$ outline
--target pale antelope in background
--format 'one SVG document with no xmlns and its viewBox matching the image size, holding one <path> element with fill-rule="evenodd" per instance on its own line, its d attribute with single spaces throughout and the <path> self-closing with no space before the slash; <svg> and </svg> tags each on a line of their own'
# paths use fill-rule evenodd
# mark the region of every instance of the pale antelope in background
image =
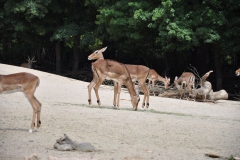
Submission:
<svg viewBox="0 0 240 160">
<path fill-rule="evenodd" d="M 0 73 L 0 94 L 3 93 L 11 93 L 19 91 L 24 93 L 27 98 L 32 106 L 33 110 L 33 113 L 31 125 L 29 131 L 30 132 L 32 133 L 33 129 L 34 129 L 36 116 L 37 116 L 37 127 L 38 129 L 41 125 L 40 116 L 41 108 L 41 104 L 36 98 L 34 95 L 35 91 L 38 86 L 40 81 L 38 77 L 32 74 L 24 72 L 20 73 L 18 73 L 6 75 L 1 75 Z"/>
<path fill-rule="evenodd" d="M 28 63 L 23 63 L 22 62 L 21 67 L 29 68 L 32 69 L 32 63 L 37 61 L 34 61 L 34 59 L 35 55 L 31 60 L 28 55 L 28 60 L 27 58 Z"/>
<path fill-rule="evenodd" d="M 178 78 L 179 77 L 175 77 L 174 84 L 174 86 L 178 88 L 180 91 L 180 100 L 182 97 L 183 92 L 185 97 L 185 90 L 187 86 L 188 88 L 189 95 L 190 94 L 192 94 L 192 89 L 196 88 L 195 87 L 195 75 L 193 73 L 189 72 L 185 72 Z"/>
</svg>

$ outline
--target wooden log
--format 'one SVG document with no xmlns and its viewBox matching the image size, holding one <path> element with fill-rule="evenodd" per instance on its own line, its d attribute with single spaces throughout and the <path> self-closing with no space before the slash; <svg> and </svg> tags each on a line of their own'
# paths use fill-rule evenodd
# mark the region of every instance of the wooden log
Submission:
<svg viewBox="0 0 240 160">
<path fill-rule="evenodd" d="M 207 97 L 207 99 L 214 100 L 224 100 L 228 99 L 228 93 L 224 90 L 219 90 L 221 91 L 214 92 L 210 92 Z"/>
</svg>

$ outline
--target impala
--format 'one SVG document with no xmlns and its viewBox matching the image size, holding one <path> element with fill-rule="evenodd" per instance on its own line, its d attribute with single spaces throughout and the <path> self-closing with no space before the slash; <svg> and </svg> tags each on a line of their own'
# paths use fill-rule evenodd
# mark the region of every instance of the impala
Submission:
<svg viewBox="0 0 240 160">
<path fill-rule="evenodd" d="M 236 72 L 236 76 L 240 76 L 240 67 L 238 70 L 236 70 L 235 74 Z"/>
<path fill-rule="evenodd" d="M 154 89 L 155 81 L 159 81 L 164 83 L 165 89 L 167 89 L 170 84 L 170 78 L 167 78 L 165 75 L 165 78 L 161 77 L 153 68 L 152 70 L 151 68 L 150 73 L 147 79 L 149 80 L 148 83 L 148 87 L 149 87 L 151 82 L 152 82 L 153 94 L 155 95 Z"/>
<path fill-rule="evenodd" d="M 140 86 L 142 89 L 144 93 L 144 97 L 142 105 L 142 108 L 144 108 L 146 102 L 146 104 L 148 109 L 149 105 L 149 95 L 150 97 L 149 91 L 145 83 L 148 76 L 150 72 L 150 70 L 148 67 L 141 65 L 137 65 L 125 64 L 130 74 L 130 76 L 133 81 L 136 80 L 138 81 Z M 104 58 L 103 54 L 101 53 L 105 51 L 107 47 L 104 48 L 96 51 L 89 55 L 88 60 L 103 60 Z M 115 80 L 114 85 L 114 99 L 113 104 L 116 108 L 116 100 L 117 96 L 119 100 L 119 97 L 118 92 L 120 94 L 121 86 L 123 84 L 117 83 Z"/>
<path fill-rule="evenodd" d="M 178 87 L 176 88 L 180 89 L 180 100 L 182 97 L 183 91 L 184 93 L 184 97 L 185 95 L 185 89 L 187 86 L 189 90 L 189 94 L 192 94 L 192 88 L 195 88 L 195 75 L 193 73 L 189 72 L 185 72 L 178 78 L 179 77 L 175 77 L 174 83 L 175 87 Z"/>
<path fill-rule="evenodd" d="M 136 80 L 138 81 L 140 86 L 142 89 L 144 93 L 144 96 L 142 104 L 142 110 L 144 107 L 146 103 L 146 108 L 150 107 L 149 106 L 149 99 L 150 95 L 149 91 L 145 82 L 146 82 L 148 75 L 149 77 L 150 69 L 147 67 L 142 65 L 138 65 L 126 64 L 126 66 L 130 74 L 131 78 L 133 81 Z"/>
<path fill-rule="evenodd" d="M 32 133 L 35 125 L 35 120 L 37 115 L 37 127 L 38 129 L 41 125 L 40 116 L 41 108 L 41 104 L 36 98 L 34 95 L 35 91 L 38 86 L 40 81 L 38 77 L 32 74 L 24 72 L 20 72 L 22 73 L 18 73 L 6 75 L 0 75 L 0 94 L 3 93 L 10 93 L 19 91 L 24 93 L 32 106 L 33 110 L 33 113 L 31 125 L 29 131 L 30 132 Z"/>
<path fill-rule="evenodd" d="M 32 66 L 32 63 L 37 61 L 34 61 L 34 56 L 31 60 L 28 56 L 27 62 L 28 60 L 28 63 L 23 63 L 22 62 L 21 67 L 30 68 L 31 70 Z"/>
<path fill-rule="evenodd" d="M 138 107 L 139 97 L 136 93 L 133 82 L 132 81 L 128 70 L 126 67 L 126 65 L 113 60 L 105 59 L 103 57 L 101 53 L 105 51 L 107 47 L 97 50 L 90 55 L 88 56 L 88 60 L 94 60 L 94 57 L 98 57 L 96 61 L 92 63 L 92 67 L 93 79 L 88 86 L 88 88 L 89 100 L 88 98 L 89 105 L 92 105 L 91 98 L 91 91 L 93 87 L 97 98 L 97 102 L 100 107 L 101 105 L 100 96 L 99 98 L 98 90 L 100 86 L 105 79 L 112 80 L 113 80 L 116 85 L 114 90 L 114 98 L 115 96 L 115 92 L 117 92 L 118 93 L 117 98 L 117 104 L 113 105 L 115 106 L 117 105 L 118 110 L 119 108 L 119 102 L 120 98 L 121 86 L 122 84 L 126 86 L 128 90 L 131 97 L 131 99 L 132 105 L 134 110 L 137 110 Z"/>
</svg>

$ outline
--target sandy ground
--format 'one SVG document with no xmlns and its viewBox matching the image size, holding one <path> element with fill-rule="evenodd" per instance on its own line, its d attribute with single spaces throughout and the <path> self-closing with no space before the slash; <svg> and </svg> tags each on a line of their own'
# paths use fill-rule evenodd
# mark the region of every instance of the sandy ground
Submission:
<svg viewBox="0 0 240 160">
<path fill-rule="evenodd" d="M 69 159 L 73 158 L 82 159 L 112 160 L 116 160 L 177 159 L 181 159 L 185 160 L 190 159 L 211 159 L 204 154 L 216 154 L 228 159 L 231 156 L 240 157 L 240 102 L 225 100 L 217 101 L 217 104 L 210 103 L 192 102 L 184 100 L 156 97 L 150 96 L 150 106 L 149 110 L 143 111 L 132 111 L 129 93 L 122 90 L 120 104 L 121 110 L 116 110 L 111 108 L 113 97 L 113 88 L 102 85 L 99 91 L 103 107 L 98 108 L 94 91 L 92 93 L 93 107 L 88 107 L 88 95 L 87 87 L 88 83 L 35 70 L 0 64 L 0 74 L 10 74 L 20 72 L 29 72 L 37 75 L 40 79 L 40 85 L 37 89 L 35 95 L 42 104 L 41 120 L 42 124 L 38 132 L 28 133 L 30 126 L 32 115 L 32 108 L 26 98 L 21 92 L 9 94 L 0 94 L 0 160 L 13 160 L 24 159 L 24 157 L 36 153 L 39 159 L 44 160 L 51 156 Z M 90 142 L 98 150 L 95 152 L 65 151 L 54 150 L 53 146 L 57 139 L 64 135 L 62 134 L 67 134 L 72 140 L 80 142 Z"/>
</svg>

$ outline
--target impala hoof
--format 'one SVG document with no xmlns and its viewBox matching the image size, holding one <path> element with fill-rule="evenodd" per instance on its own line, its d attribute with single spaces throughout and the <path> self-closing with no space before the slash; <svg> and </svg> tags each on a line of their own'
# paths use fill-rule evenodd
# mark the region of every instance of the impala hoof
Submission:
<svg viewBox="0 0 240 160">
<path fill-rule="evenodd" d="M 110 106 L 112 107 L 110 108 L 117 109 L 117 107 L 113 105 L 114 106 Z"/>
</svg>

